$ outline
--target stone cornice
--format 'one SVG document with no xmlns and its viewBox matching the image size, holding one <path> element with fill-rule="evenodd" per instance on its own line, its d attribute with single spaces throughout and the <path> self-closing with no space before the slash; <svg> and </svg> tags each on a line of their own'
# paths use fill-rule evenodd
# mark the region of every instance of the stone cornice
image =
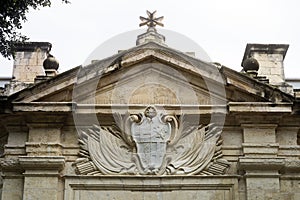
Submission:
<svg viewBox="0 0 300 200">
<path fill-rule="evenodd" d="M 280 103 L 260 102 L 229 102 L 228 105 L 230 114 L 231 113 L 276 113 L 291 113 L 293 104 L 291 103 Z"/>
<path fill-rule="evenodd" d="M 91 113 L 104 114 L 112 114 L 113 110 L 117 110 L 121 112 L 127 112 L 129 108 L 133 114 L 138 113 L 143 109 L 149 105 L 125 104 L 77 104 L 73 102 L 32 102 L 28 103 L 15 102 L 13 105 L 13 112 L 47 112 L 56 113 L 54 112 L 69 113 L 74 112 L 77 114 L 87 114 Z M 228 113 L 227 109 L 227 105 L 182 105 L 176 104 L 178 105 L 157 105 L 158 107 L 163 106 L 167 113 L 169 109 L 169 111 L 173 113 L 180 114 L 184 113 L 187 114 L 209 114 L 213 113 L 226 114 Z"/>
<path fill-rule="evenodd" d="M 16 43 L 12 46 L 14 46 L 14 51 L 19 52 L 17 51 L 33 52 L 37 50 L 39 48 L 43 50 L 48 52 L 49 51 L 51 50 L 52 44 L 48 42 L 25 42 L 23 43 L 19 42 L 21 43 Z"/>
<path fill-rule="evenodd" d="M 16 158 L 1 158 L 0 163 L 0 167 L 1 171 L 22 171 L 22 168 L 18 159 Z"/>
<path fill-rule="evenodd" d="M 120 105 L 95 104 L 97 105 L 89 104 L 77 104 L 75 111 L 77 115 L 78 114 L 98 113 L 109 114 L 113 112 L 113 110 L 117 110 L 121 113 L 126 113 L 129 109 L 132 114 L 136 114 L 147 107 L 149 105 L 140 105 L 132 104 L 124 105 L 118 104 Z M 168 111 L 173 114 L 173 113 L 177 115 L 178 114 L 213 114 L 211 113 L 227 114 L 227 106 L 225 105 L 157 105 L 157 107 L 163 106 L 163 107 L 168 115 Z"/>
<path fill-rule="evenodd" d="M 19 161 L 20 165 L 26 170 L 29 169 L 35 170 L 33 169 L 46 170 L 62 170 L 65 165 L 65 158 L 62 156 L 19 156 Z"/>
<path fill-rule="evenodd" d="M 70 102 L 30 102 L 26 103 L 22 102 L 14 102 L 13 105 L 13 111 L 16 112 L 72 112 L 72 107 L 74 103 Z"/>
<path fill-rule="evenodd" d="M 267 158 L 255 157 L 240 157 L 238 163 L 239 161 L 239 169 L 254 174 L 259 173 L 263 173 L 267 171 L 277 171 L 279 170 L 281 174 L 292 174 L 299 173 L 300 169 L 300 162 L 299 160 L 289 159 L 281 157 L 271 157 Z"/>
<path fill-rule="evenodd" d="M 35 84 L 16 93 L 15 93 L 8 97 L 8 101 L 10 102 L 19 101 L 28 102 L 37 101 L 37 100 L 55 92 L 62 90 L 68 87 L 72 87 L 75 82 L 76 82 L 77 78 L 77 74 L 80 68 L 80 66 L 79 66 L 67 71 L 62 73 L 50 79 Z"/>
<path fill-rule="evenodd" d="M 250 57 L 251 57 L 252 52 L 254 51 L 258 52 L 256 51 L 262 52 L 268 54 L 281 54 L 283 57 L 284 58 L 286 54 L 289 47 L 289 45 L 287 44 L 260 44 L 251 43 L 247 44 L 243 58 L 242 62 L 243 64 L 244 60 Z"/>
<path fill-rule="evenodd" d="M 285 163 L 285 159 L 284 158 L 272 157 L 265 158 L 257 157 L 243 157 L 239 158 L 239 168 L 240 170 L 251 171 L 257 171 L 261 170 L 266 171 L 278 170 L 282 169 Z"/>
<path fill-rule="evenodd" d="M 285 174 L 286 173 L 299 173 L 300 171 L 300 160 L 294 160 L 286 159 L 285 162 L 284 168 L 280 171 Z"/>
<path fill-rule="evenodd" d="M 290 94 L 283 92 L 278 88 L 273 86 L 272 85 L 263 83 L 243 73 L 239 72 L 236 71 L 227 67 L 222 66 L 221 71 L 223 74 L 227 84 L 241 91 L 248 92 L 248 93 L 261 98 L 262 100 L 274 102 L 293 102 L 296 98 Z"/>
</svg>

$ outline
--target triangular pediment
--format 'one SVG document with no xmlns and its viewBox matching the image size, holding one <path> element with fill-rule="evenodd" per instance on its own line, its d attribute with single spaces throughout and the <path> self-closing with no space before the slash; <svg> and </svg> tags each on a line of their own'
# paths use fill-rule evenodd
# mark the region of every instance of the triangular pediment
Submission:
<svg viewBox="0 0 300 200">
<path fill-rule="evenodd" d="M 160 62 L 153 58 L 150 58 L 140 63 L 135 63 L 131 66 L 124 67 L 123 69 L 100 77 L 89 82 L 83 82 L 82 85 L 79 84 L 74 91 L 73 96 L 76 102 L 83 104 L 164 104 L 176 104 L 195 105 L 199 104 L 206 105 L 210 105 L 214 102 L 218 102 L 218 104 L 224 104 L 226 101 L 225 94 L 224 96 L 217 94 L 210 94 L 204 80 L 196 76 L 184 71 L 179 71 L 172 66 Z M 88 87 L 90 91 L 86 91 Z"/>
<path fill-rule="evenodd" d="M 16 94 L 11 97 L 12 101 L 25 102 L 73 102 L 103 104 L 120 104 L 124 103 L 139 104 L 199 104 L 206 105 L 225 104 L 229 101 L 246 102 L 290 101 L 290 96 L 271 86 L 260 82 L 246 75 L 223 66 L 219 66 L 215 64 L 204 62 L 178 51 L 151 42 L 119 53 L 106 59 L 95 62 L 85 67 L 79 67 L 59 75 L 47 81 L 26 89 Z"/>
</svg>

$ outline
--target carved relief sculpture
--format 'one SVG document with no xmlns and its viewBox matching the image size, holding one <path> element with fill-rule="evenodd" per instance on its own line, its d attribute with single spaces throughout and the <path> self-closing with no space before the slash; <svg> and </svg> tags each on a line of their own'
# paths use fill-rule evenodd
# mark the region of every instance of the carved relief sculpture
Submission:
<svg viewBox="0 0 300 200">
<path fill-rule="evenodd" d="M 229 164 L 223 157 L 221 149 L 222 141 L 220 137 L 222 130 L 213 124 L 196 126 L 188 123 L 184 115 L 178 120 L 175 116 L 165 115 L 157 111 L 155 107 L 149 106 L 144 112 L 137 115 L 131 115 L 123 116 L 119 114 L 115 114 L 116 125 L 105 127 L 94 126 L 87 130 L 80 131 L 79 136 L 79 141 L 81 149 L 79 153 L 80 157 L 74 163 L 77 173 L 83 175 L 110 175 L 119 174 L 160 175 L 177 175 L 181 174 L 190 175 L 217 175 L 224 174 L 229 167 Z"/>
</svg>

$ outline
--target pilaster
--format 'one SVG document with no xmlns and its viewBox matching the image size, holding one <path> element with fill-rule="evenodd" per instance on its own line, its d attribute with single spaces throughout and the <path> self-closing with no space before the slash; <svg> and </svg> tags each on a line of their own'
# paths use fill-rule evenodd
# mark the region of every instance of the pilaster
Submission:
<svg viewBox="0 0 300 200">
<path fill-rule="evenodd" d="M 21 200 L 23 195 L 23 187 L 24 183 L 23 174 L 22 176 L 23 171 L 22 167 L 21 167 L 18 159 L 16 158 L 2 158 L 0 161 L 0 166 L 2 174 L 3 182 L 2 192 L 1 197 L 0 199 Z"/>
<path fill-rule="evenodd" d="M 261 200 L 266 199 L 269 195 L 280 192 L 279 170 L 284 167 L 284 163 L 285 159 L 277 157 L 279 145 L 276 141 L 276 132 L 277 124 L 265 123 L 260 123 L 255 123 L 240 124 L 243 129 L 243 140 L 242 147 L 244 156 L 239 158 L 239 169 L 244 172 L 244 176 L 246 180 L 246 191 L 248 200 Z"/>
<path fill-rule="evenodd" d="M 28 139 L 25 144 L 27 156 L 20 156 L 19 159 L 20 164 L 25 171 L 24 174 L 24 189 L 23 200 L 31 199 L 29 200 L 35 199 L 54 200 L 61 199 L 63 189 L 60 183 L 61 179 L 60 172 L 65 166 L 65 159 L 62 155 L 61 134 L 61 129 L 64 123 L 65 117 L 64 115 L 45 113 L 34 116 L 35 115 L 26 117 L 28 129 Z"/>
<path fill-rule="evenodd" d="M 25 155 L 25 142 L 27 139 L 28 129 L 26 125 L 19 121 L 11 119 L 5 119 L 5 128 L 8 134 L 7 142 L 4 148 L 4 157 L 0 161 L 0 166 L 2 174 L 3 182 L 3 186 L 2 190 L 1 199 L 11 199 L 13 200 L 22 199 L 23 193 L 23 182 L 24 184 L 23 173 L 24 171 L 20 165 L 18 158 L 19 155 Z"/>
<path fill-rule="evenodd" d="M 28 156 L 60 156 L 62 151 L 61 138 L 61 129 L 66 116 L 63 115 L 44 114 L 37 116 L 28 116 L 27 121 L 27 126 L 29 127 L 28 140 L 25 145 L 26 147 L 26 152 Z"/>
<path fill-rule="evenodd" d="M 243 130 L 243 139 L 242 146 L 243 156 L 240 156 L 238 162 L 238 168 L 241 174 L 243 174 L 246 182 L 246 196 L 248 200 L 262 200 L 274 197 L 282 198 L 280 191 L 280 170 L 284 169 L 285 163 L 286 162 L 285 158 L 278 156 L 279 152 L 279 146 L 277 134 L 276 134 L 278 126 L 282 120 L 284 116 L 290 114 L 292 111 L 292 104 L 288 103 L 277 103 L 263 102 L 259 103 L 239 102 L 231 102 L 229 105 L 229 110 L 231 114 L 235 115 L 236 122 L 239 123 Z"/>
<path fill-rule="evenodd" d="M 60 176 L 60 170 L 64 169 L 65 162 L 65 158 L 62 156 L 20 156 L 19 159 L 20 165 L 25 169 L 24 178 L 25 176 L 24 183 L 24 189 L 23 200 L 37 200 L 41 199 L 46 200 L 54 200 L 61 199 L 58 197 L 62 196 L 62 188 L 60 188 L 59 180 Z"/>
<path fill-rule="evenodd" d="M 244 156 L 247 157 L 276 157 L 278 153 L 279 148 L 279 144 L 276 141 L 276 130 L 277 124 L 242 124 L 243 132 L 243 136 L 244 140 L 242 144 L 243 152 Z"/>
</svg>

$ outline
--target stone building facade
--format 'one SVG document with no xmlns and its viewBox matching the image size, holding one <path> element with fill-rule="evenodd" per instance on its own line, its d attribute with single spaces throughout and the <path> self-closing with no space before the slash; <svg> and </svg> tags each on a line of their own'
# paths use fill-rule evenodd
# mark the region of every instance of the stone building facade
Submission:
<svg viewBox="0 0 300 200">
<path fill-rule="evenodd" d="M 245 70 L 238 72 L 217 63 L 208 63 L 169 47 L 164 42 L 164 37 L 150 24 L 146 33 L 138 36 L 136 46 L 105 59 L 97 61 L 85 67 L 80 66 L 57 75 L 58 62 L 49 53 L 52 44 L 40 42 L 25 43 L 17 48 L 13 79 L 2 91 L 0 98 L 1 169 L 2 181 L 1 199 L 9 200 L 26 199 L 64 200 L 87 199 L 152 199 L 214 199 L 249 199 L 300 199 L 300 144 L 299 140 L 300 134 L 299 94 L 285 81 L 283 62 L 289 45 L 275 44 L 248 44 L 242 62 Z"/>
</svg>

